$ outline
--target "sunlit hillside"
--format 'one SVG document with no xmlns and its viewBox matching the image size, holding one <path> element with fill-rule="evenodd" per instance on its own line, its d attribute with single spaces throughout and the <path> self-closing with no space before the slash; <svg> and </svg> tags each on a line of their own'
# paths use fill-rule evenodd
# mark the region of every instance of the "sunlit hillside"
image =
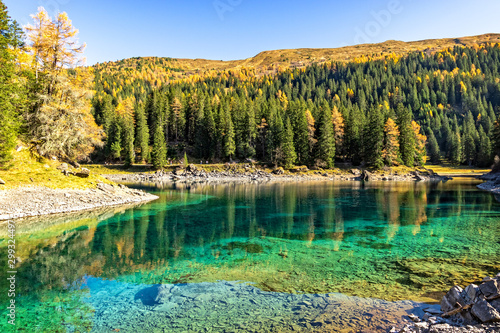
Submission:
<svg viewBox="0 0 500 333">
<path fill-rule="evenodd" d="M 227 61 L 199 59 L 180 59 L 161 57 L 140 57 L 125 59 L 118 61 L 101 63 L 93 66 L 96 74 L 97 91 L 103 91 L 115 97 L 125 97 L 133 95 L 137 98 L 141 98 L 153 88 L 176 80 L 187 79 L 195 80 L 200 77 L 213 76 L 229 71 L 241 77 L 249 77 L 275 73 L 288 68 L 298 68 L 305 67 L 313 63 L 337 61 L 364 61 L 370 59 L 375 59 L 389 55 L 402 55 L 415 51 L 430 53 L 457 46 L 470 46 L 500 42 L 500 34 L 487 34 L 483 35 L 457 38 L 433 39 L 410 42 L 396 41 L 392 40 L 376 44 L 365 44 L 336 48 L 311 48 L 264 51 L 251 58 L 241 60 Z"/>
</svg>

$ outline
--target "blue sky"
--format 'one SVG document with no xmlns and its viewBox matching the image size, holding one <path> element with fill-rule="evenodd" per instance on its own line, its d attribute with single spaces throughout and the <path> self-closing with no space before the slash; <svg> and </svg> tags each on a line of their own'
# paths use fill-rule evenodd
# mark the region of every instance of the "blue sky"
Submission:
<svg viewBox="0 0 500 333">
<path fill-rule="evenodd" d="M 30 22 L 30 14 L 35 13 L 39 6 L 44 6 L 52 16 L 58 11 L 67 12 L 75 27 L 80 30 L 80 41 L 87 43 L 85 54 L 88 64 L 122 59 L 137 56 L 159 56 L 181 58 L 202 58 L 220 60 L 241 59 L 251 57 L 262 51 L 276 49 L 309 47 L 314 48 L 338 47 L 366 42 L 374 43 L 391 39 L 409 41 L 433 38 L 458 37 L 489 33 L 500 33 L 500 1 L 496 0 L 419 0 L 395 0 L 307 1 L 289 0 L 285 1 L 257 0 L 134 0 L 109 1 L 103 0 L 4 0 L 11 17 L 23 25 Z"/>
</svg>

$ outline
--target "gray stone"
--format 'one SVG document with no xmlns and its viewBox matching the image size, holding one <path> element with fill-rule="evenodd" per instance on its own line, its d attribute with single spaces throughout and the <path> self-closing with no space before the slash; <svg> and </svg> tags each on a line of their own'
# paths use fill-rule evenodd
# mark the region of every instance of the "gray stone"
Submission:
<svg viewBox="0 0 500 333">
<path fill-rule="evenodd" d="M 284 173 L 284 169 L 281 167 L 277 167 L 279 168 L 274 169 L 272 173 L 276 175 L 283 175 Z"/>
<path fill-rule="evenodd" d="M 67 170 L 69 167 L 67 163 L 64 163 L 60 164 L 57 168 L 57 169 L 62 170 Z"/>
<path fill-rule="evenodd" d="M 115 190 L 114 186 L 109 184 L 103 183 L 99 183 L 97 186 L 97 188 L 105 192 L 109 192 L 114 193 L 115 191 Z"/>
<path fill-rule="evenodd" d="M 467 302 L 471 303 L 472 302 L 476 299 L 479 289 L 477 285 L 473 284 L 469 284 L 465 289 L 463 295 Z"/>
<path fill-rule="evenodd" d="M 500 299 L 496 299 L 492 301 L 491 300 L 490 305 L 493 307 L 500 313 Z"/>
<path fill-rule="evenodd" d="M 86 168 L 82 168 L 77 172 L 76 171 L 75 175 L 81 178 L 85 178 L 89 177 L 90 173 L 90 170 Z"/>
<path fill-rule="evenodd" d="M 373 174 L 366 170 L 363 170 L 362 177 L 363 180 L 366 181 L 370 181 L 374 180 L 374 178 Z"/>
<path fill-rule="evenodd" d="M 361 174 L 359 169 L 350 169 L 350 171 L 353 175 L 358 176 Z"/>
<path fill-rule="evenodd" d="M 155 302 L 160 304 L 167 303 L 168 303 L 171 297 L 172 293 L 171 294 L 172 289 L 172 285 L 168 284 L 163 284 L 158 287 L 157 295 L 155 298 Z"/>
<path fill-rule="evenodd" d="M 197 167 L 193 164 L 189 164 L 186 169 L 187 171 L 192 173 L 196 171 L 197 171 Z"/>
<path fill-rule="evenodd" d="M 486 301 L 484 300 L 480 300 L 474 304 L 471 311 L 473 315 L 483 322 L 486 323 L 492 322 L 496 322 L 500 321 L 500 313 L 492 306 Z"/>
<path fill-rule="evenodd" d="M 480 291 L 487 297 L 489 297 L 495 295 L 499 293 L 499 288 L 498 283 L 496 280 L 492 279 L 483 283 L 479 286 Z"/>
<path fill-rule="evenodd" d="M 441 306 L 441 310 L 444 312 L 448 312 L 456 308 L 457 306 L 458 308 L 457 303 L 461 306 L 465 305 L 467 303 L 466 302 L 461 295 L 463 291 L 462 287 L 457 286 L 453 286 L 448 292 L 442 299 L 440 304 Z"/>
<path fill-rule="evenodd" d="M 182 167 L 178 167 L 174 170 L 173 174 L 174 172 L 174 175 L 179 176 L 180 176 L 184 173 L 184 169 Z"/>
</svg>

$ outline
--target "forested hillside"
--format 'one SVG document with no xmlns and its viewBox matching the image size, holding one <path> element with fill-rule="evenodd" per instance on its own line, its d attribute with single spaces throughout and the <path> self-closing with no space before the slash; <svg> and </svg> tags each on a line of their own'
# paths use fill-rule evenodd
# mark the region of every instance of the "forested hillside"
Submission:
<svg viewBox="0 0 500 333">
<path fill-rule="evenodd" d="M 334 49 L 307 49 L 268 51 L 249 59 L 229 62 L 196 59 L 138 58 L 86 67 L 80 62 L 84 46 L 78 42 L 76 31 L 65 12 L 52 19 L 43 8 L 33 18 L 33 23 L 22 31 L 16 22 L 9 18 L 5 5 L 0 0 L 0 165 L 8 168 L 12 150 L 19 139 L 36 155 L 71 162 L 77 161 L 147 162 L 160 169 L 170 160 L 179 160 L 185 155 L 202 161 L 217 162 L 252 160 L 287 167 L 298 165 L 333 167 L 336 161 L 377 168 L 402 164 L 410 166 L 447 161 L 457 165 L 490 166 L 500 151 L 500 46 L 498 34 L 407 43 L 393 41 Z"/>
<path fill-rule="evenodd" d="M 255 159 L 288 167 L 297 164 L 331 167 L 335 161 L 350 162 L 355 165 L 364 164 L 375 167 L 400 164 L 411 166 L 423 163 L 425 154 L 433 164 L 445 159 L 455 164 L 490 166 L 499 143 L 498 114 L 500 110 L 500 44 L 485 44 L 468 47 L 456 47 L 437 52 L 411 52 L 403 56 L 391 54 L 378 59 L 362 57 L 350 62 L 325 62 L 295 69 L 287 69 L 275 74 L 258 75 L 254 72 L 228 71 L 176 81 L 151 91 L 144 100 L 131 92 L 120 96 L 112 96 L 97 82 L 97 94 L 94 100 L 94 112 L 97 123 L 102 126 L 107 134 L 107 146 L 94 158 L 109 159 L 121 159 L 128 163 L 138 160 L 147 160 L 160 168 L 168 158 L 181 157 L 185 151 L 197 159 L 220 161 Z"/>
<path fill-rule="evenodd" d="M 262 52 L 251 58 L 231 61 L 223 61 L 200 59 L 179 59 L 163 57 L 140 57 L 100 63 L 92 66 L 96 75 L 97 90 L 102 91 L 115 97 L 125 98 L 132 94 L 138 99 L 143 99 L 153 89 L 159 87 L 163 84 L 181 80 L 197 80 L 201 77 L 238 73 L 242 77 L 267 75 L 279 73 L 291 68 L 303 68 L 316 63 L 328 63 L 334 61 L 354 61 L 358 59 L 382 59 L 388 55 L 405 55 L 411 52 L 419 52 L 431 53 L 458 46 L 470 46 L 500 42 L 500 34 L 487 34 L 483 35 L 457 38 L 435 39 L 410 42 L 390 41 L 374 44 L 366 44 L 327 49 L 325 48 L 289 49 L 266 51 Z"/>
</svg>

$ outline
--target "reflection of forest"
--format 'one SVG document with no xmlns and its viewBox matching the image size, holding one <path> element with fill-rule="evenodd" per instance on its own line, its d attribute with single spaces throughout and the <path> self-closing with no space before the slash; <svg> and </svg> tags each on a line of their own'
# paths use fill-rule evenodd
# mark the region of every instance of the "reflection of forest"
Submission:
<svg viewBox="0 0 500 333">
<path fill-rule="evenodd" d="M 363 240 L 375 236 L 388 242 L 396 238 L 401 227 L 410 226 L 412 234 L 417 236 L 422 225 L 431 219 L 441 218 L 452 219 L 465 210 L 469 214 L 488 214 L 496 203 L 491 195 L 473 190 L 468 183 L 387 183 L 363 185 L 357 182 L 337 184 L 323 182 L 319 183 L 278 183 L 255 185 L 244 184 L 183 186 L 161 189 L 159 201 L 123 211 L 98 223 L 102 216 L 89 216 L 86 223 L 72 229 L 60 230 L 54 235 L 47 234 L 46 241 L 22 239 L 23 252 L 30 253 L 30 257 L 24 259 L 19 268 L 20 285 L 23 291 L 45 288 L 62 288 L 89 275 L 113 278 L 121 275 L 174 266 L 176 261 L 193 258 L 200 251 L 210 252 L 215 259 L 222 251 L 231 251 L 227 244 L 228 238 L 243 239 L 262 237 L 303 241 L 306 245 L 319 240 L 332 242 L 332 250 L 340 251 L 347 237 L 356 237 L 363 246 Z M 260 251 L 255 247 L 240 245 L 246 252 L 253 253 Z M 474 219 L 470 225 L 461 225 L 462 230 L 474 229 Z M 6 249 L 2 246 L 0 255 L 5 256 Z M 433 232 L 441 233 L 437 224 Z M 22 225 L 17 232 L 23 234 Z M 284 255 L 289 249 L 282 248 Z"/>
</svg>

